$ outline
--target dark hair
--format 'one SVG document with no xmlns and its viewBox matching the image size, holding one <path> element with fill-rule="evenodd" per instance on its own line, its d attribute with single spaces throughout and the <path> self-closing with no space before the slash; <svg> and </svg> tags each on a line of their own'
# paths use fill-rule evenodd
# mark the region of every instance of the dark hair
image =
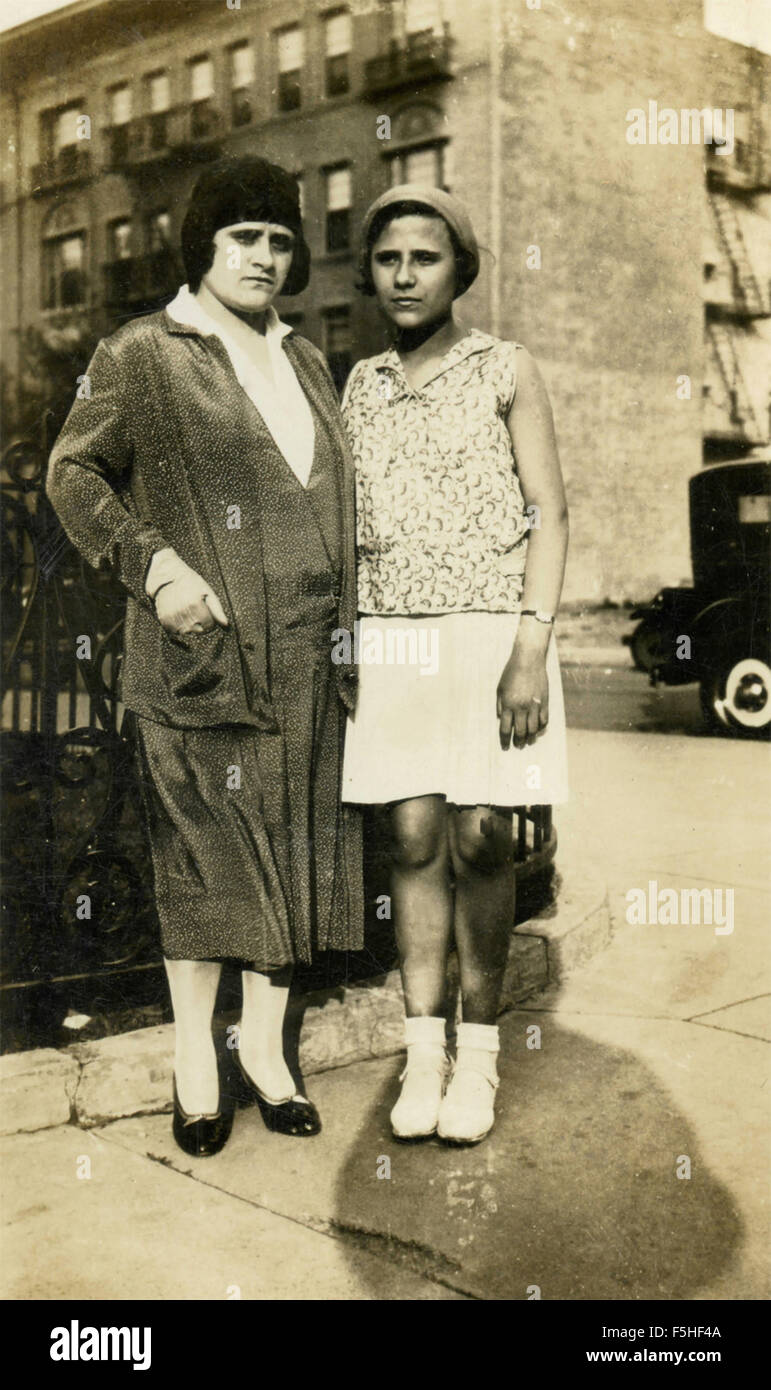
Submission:
<svg viewBox="0 0 771 1390">
<path fill-rule="evenodd" d="M 310 268 L 310 253 L 303 234 L 297 180 L 285 170 L 255 156 L 223 158 L 205 170 L 195 184 L 181 230 L 181 250 L 188 284 L 193 292 L 197 291 L 203 276 L 214 261 L 214 234 L 221 228 L 244 222 L 270 222 L 285 226 L 295 234 L 292 263 L 280 294 L 289 296 L 299 294 L 308 284 Z"/>
<path fill-rule="evenodd" d="M 371 270 L 371 255 L 373 246 L 383 231 L 393 220 L 412 215 L 420 215 L 437 219 L 443 222 L 447 230 L 454 255 L 456 274 L 456 297 L 465 292 L 476 276 L 477 266 L 473 256 L 462 247 L 455 232 L 440 212 L 429 205 L 416 201 L 403 201 L 389 204 L 378 211 L 373 218 L 360 252 L 356 287 L 362 294 L 372 297 L 376 293 Z"/>
</svg>

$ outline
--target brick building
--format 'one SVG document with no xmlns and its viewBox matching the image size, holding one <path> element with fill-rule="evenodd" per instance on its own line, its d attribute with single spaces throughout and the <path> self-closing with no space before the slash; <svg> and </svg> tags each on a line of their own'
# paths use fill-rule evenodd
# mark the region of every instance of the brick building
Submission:
<svg viewBox="0 0 771 1390">
<path fill-rule="evenodd" d="M 339 382 L 357 357 L 379 350 L 385 338 L 374 307 L 354 289 L 356 229 L 365 206 L 391 182 L 426 181 L 446 186 L 467 202 L 486 253 L 478 282 L 461 304 L 462 318 L 496 334 L 522 341 L 536 354 L 552 391 L 571 506 L 572 542 L 565 597 L 572 601 L 641 596 L 689 574 L 685 480 L 707 460 L 768 438 L 768 311 L 769 136 L 760 119 L 770 60 L 704 31 L 701 1 L 564 0 L 354 0 L 76 0 L 72 5 L 3 35 L 3 351 L 11 375 L 23 377 L 25 332 L 31 328 L 61 350 L 163 302 L 179 283 L 178 232 L 187 194 L 204 162 L 224 151 L 258 151 L 299 174 L 314 269 L 309 289 L 280 310 L 326 352 Z M 630 145 L 628 112 L 652 102 L 672 108 L 736 107 L 738 140 L 731 155 L 707 151 L 703 142 Z"/>
</svg>

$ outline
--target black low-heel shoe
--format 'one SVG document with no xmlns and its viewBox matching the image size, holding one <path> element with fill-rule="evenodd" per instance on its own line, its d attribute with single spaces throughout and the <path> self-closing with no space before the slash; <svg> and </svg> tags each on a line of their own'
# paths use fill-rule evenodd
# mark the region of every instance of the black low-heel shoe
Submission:
<svg viewBox="0 0 771 1390">
<path fill-rule="evenodd" d="M 248 1091 L 255 1098 L 265 1125 L 270 1131 L 298 1137 L 310 1137 L 319 1134 L 322 1127 L 318 1112 L 313 1104 L 299 1094 L 277 1103 L 268 1100 L 248 1075 L 237 1052 L 234 1053 L 238 1069 Z"/>
<path fill-rule="evenodd" d="M 173 1098 L 174 1103 L 173 1120 L 173 1136 L 178 1146 L 189 1155 L 196 1157 L 212 1156 L 220 1151 L 226 1144 L 232 1129 L 234 1110 L 232 1106 L 221 1108 L 216 1114 L 204 1115 L 188 1115 L 181 1106 L 174 1077 Z"/>
</svg>

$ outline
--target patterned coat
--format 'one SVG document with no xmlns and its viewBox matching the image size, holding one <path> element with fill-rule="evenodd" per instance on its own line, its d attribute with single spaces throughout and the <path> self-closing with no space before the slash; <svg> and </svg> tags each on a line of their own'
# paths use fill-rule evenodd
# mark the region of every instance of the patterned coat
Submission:
<svg viewBox="0 0 771 1390">
<path fill-rule="evenodd" d="M 128 591 L 122 697 L 127 707 L 140 715 L 173 727 L 204 727 L 236 723 L 276 732 L 268 676 L 267 621 L 260 523 L 260 469 L 275 443 L 260 416 L 255 450 L 255 409 L 239 384 L 222 341 L 176 322 L 163 311 L 134 321 L 100 342 L 87 371 L 89 393 L 74 403 L 50 457 L 46 490 L 71 540 L 94 567 L 111 563 Z M 231 623 L 218 643 L 176 641 L 161 625 L 143 587 L 153 552 L 169 545 L 214 588 Z M 356 615 L 354 486 L 353 467 L 331 376 L 319 351 L 308 341 L 291 332 L 282 343 L 303 388 L 330 429 L 338 451 L 340 494 L 343 499 L 344 559 L 337 625 L 352 632 Z M 348 709 L 355 708 L 356 667 L 340 663 L 335 669 L 339 696 Z M 228 529 L 233 507 L 239 507 L 240 528 Z"/>
</svg>

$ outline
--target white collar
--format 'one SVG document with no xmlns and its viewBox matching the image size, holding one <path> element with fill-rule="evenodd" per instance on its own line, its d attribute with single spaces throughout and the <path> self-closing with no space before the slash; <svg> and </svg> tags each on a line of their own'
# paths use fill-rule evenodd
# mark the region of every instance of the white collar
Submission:
<svg viewBox="0 0 771 1390">
<path fill-rule="evenodd" d="M 172 319 L 181 324 L 195 328 L 204 335 L 216 335 L 222 338 L 229 337 L 228 330 L 208 314 L 191 291 L 188 284 L 183 284 L 175 297 L 166 307 L 166 311 Z M 266 311 L 266 339 L 273 339 L 276 345 L 287 335 L 293 331 L 291 325 L 282 322 L 273 306 L 269 305 Z"/>
</svg>

